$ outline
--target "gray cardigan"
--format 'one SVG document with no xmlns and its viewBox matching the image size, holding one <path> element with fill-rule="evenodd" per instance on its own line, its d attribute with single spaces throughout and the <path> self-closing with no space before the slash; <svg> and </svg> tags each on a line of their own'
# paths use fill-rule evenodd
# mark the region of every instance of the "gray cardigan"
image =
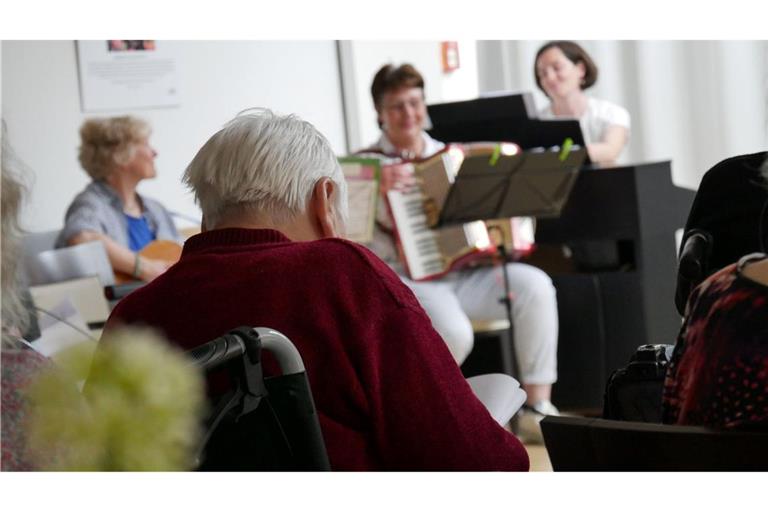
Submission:
<svg viewBox="0 0 768 512">
<path fill-rule="evenodd" d="M 65 216 L 65 224 L 56 241 L 57 248 L 66 246 L 69 239 L 84 231 L 90 231 L 107 235 L 121 245 L 128 247 L 128 233 L 127 221 L 123 212 L 123 204 L 116 192 L 108 185 L 102 181 L 92 181 L 82 192 L 77 195 L 68 209 Z M 143 205 L 144 213 L 151 231 L 156 235 L 156 239 L 172 240 L 181 243 L 180 237 L 169 213 L 159 202 L 144 196 L 139 196 Z"/>
</svg>

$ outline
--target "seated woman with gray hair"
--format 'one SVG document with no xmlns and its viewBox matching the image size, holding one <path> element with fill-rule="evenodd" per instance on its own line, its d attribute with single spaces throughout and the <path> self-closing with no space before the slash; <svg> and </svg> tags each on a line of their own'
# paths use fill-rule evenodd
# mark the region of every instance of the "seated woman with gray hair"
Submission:
<svg viewBox="0 0 768 512">
<path fill-rule="evenodd" d="M 97 240 L 102 241 L 114 270 L 143 281 L 151 281 L 168 268 L 168 262 L 143 256 L 138 253 L 153 240 L 181 241 L 169 212 L 158 202 L 137 193 L 137 186 L 142 180 L 154 178 L 156 174 L 154 162 L 157 153 L 149 143 L 150 127 L 145 121 L 129 116 L 108 118 L 87 119 L 80 128 L 81 144 L 79 150 L 79 162 L 93 181 L 73 200 L 66 213 L 65 225 L 56 242 L 57 248 Z"/>
</svg>

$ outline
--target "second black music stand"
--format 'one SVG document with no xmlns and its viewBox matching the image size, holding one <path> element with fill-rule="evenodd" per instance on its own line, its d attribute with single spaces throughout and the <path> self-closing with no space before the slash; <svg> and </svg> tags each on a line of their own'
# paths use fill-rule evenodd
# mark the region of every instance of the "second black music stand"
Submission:
<svg viewBox="0 0 768 512">
<path fill-rule="evenodd" d="M 524 152 L 513 155 L 472 155 L 464 159 L 443 204 L 439 205 L 441 213 L 433 227 L 443 227 L 481 220 L 485 221 L 515 217 L 558 217 L 566 203 L 578 173 L 587 156 L 584 146 L 570 151 L 570 142 L 566 142 L 562 149 Z M 508 257 L 503 239 L 498 249 L 502 258 L 502 268 L 505 295 L 498 300 L 505 306 L 510 331 L 509 336 L 512 347 L 512 371 L 516 379 L 520 377 L 514 347 L 513 322 L 507 265 Z"/>
</svg>

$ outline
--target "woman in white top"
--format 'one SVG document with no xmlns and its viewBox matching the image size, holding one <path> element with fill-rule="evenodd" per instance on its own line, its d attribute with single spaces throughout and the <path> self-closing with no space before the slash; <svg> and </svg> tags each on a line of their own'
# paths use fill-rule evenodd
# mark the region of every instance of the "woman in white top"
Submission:
<svg viewBox="0 0 768 512">
<path fill-rule="evenodd" d="M 541 47 L 536 55 L 534 71 L 537 85 L 549 98 L 552 103 L 540 113 L 542 118 L 556 118 L 563 117 L 579 119 L 589 155 L 593 162 L 607 164 L 614 163 L 627 143 L 630 129 L 630 116 L 627 110 L 622 107 L 606 101 L 589 97 L 583 92 L 597 81 L 598 69 L 586 51 L 577 44 L 569 41 L 552 41 Z"/>
</svg>

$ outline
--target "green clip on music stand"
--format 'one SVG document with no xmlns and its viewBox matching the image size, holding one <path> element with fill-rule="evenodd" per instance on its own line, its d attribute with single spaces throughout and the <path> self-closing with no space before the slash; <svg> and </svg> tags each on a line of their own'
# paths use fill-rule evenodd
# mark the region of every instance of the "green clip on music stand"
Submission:
<svg viewBox="0 0 768 512">
<path fill-rule="evenodd" d="M 566 153 L 548 150 L 539 152 L 529 151 L 511 155 L 502 155 L 494 160 L 486 155 L 470 156 L 464 159 L 443 204 L 439 206 L 440 214 L 434 228 L 475 221 L 525 216 L 536 217 L 555 217 L 559 216 L 569 196 L 579 170 L 586 158 L 586 149 L 582 147 Z"/>
</svg>

